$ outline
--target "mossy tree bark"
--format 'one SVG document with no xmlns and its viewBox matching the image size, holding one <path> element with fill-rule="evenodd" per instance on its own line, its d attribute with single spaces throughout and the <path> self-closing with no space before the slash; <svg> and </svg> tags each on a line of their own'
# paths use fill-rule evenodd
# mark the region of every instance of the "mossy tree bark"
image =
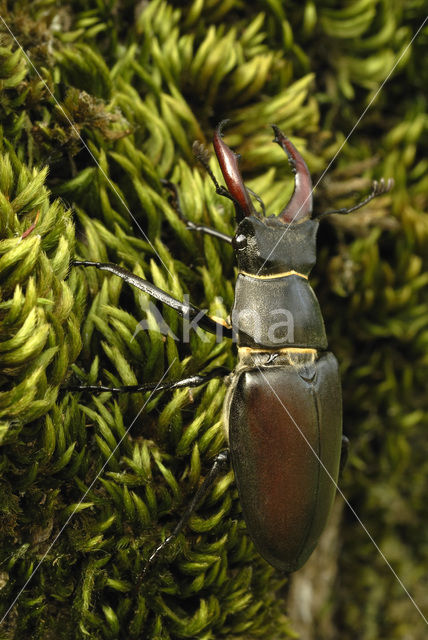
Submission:
<svg viewBox="0 0 428 640">
<path fill-rule="evenodd" d="M 242 638 L 293 638 L 309 588 L 312 600 L 304 637 L 373 640 L 424 639 L 426 624 L 353 515 L 346 511 L 326 532 L 328 554 L 321 549 L 292 584 L 288 619 L 285 607 L 286 580 L 259 558 L 246 534 L 231 472 L 221 477 L 186 529 L 142 586 L 137 579 L 151 550 L 170 532 L 225 440 L 220 426 L 224 386 L 216 380 L 201 388 L 156 396 L 89 397 L 66 392 L 70 380 L 124 384 L 178 377 L 234 364 L 233 346 L 194 334 L 187 345 L 161 333 L 147 297 L 122 285 L 118 279 L 69 267 L 73 257 L 119 263 L 180 299 L 185 294 L 213 315 L 226 318 L 232 304 L 235 273 L 231 248 L 212 238 L 197 238 L 180 221 L 160 180 L 176 182 L 186 217 L 232 235 L 234 229 L 233 206 L 219 197 L 191 154 L 192 141 L 209 141 L 220 119 L 231 118 L 226 140 L 242 156 L 241 169 L 250 188 L 262 197 L 269 214 L 280 211 L 293 189 L 293 179 L 267 125 L 274 122 L 294 140 L 316 178 L 329 168 L 315 194 L 318 211 L 353 204 L 353 192 L 368 189 L 373 178 L 394 177 L 396 189 L 358 213 L 322 223 L 319 241 L 319 261 L 312 279 L 324 313 L 331 346 L 341 365 L 344 393 L 344 428 L 351 441 L 351 453 L 341 488 L 420 608 L 427 610 L 426 484 L 428 472 L 426 436 L 428 410 L 426 390 L 428 329 L 427 274 L 427 165 L 423 153 L 427 135 L 426 68 L 420 65 L 427 39 L 426 27 L 408 47 L 425 17 L 423 1 L 352 0 L 344 6 L 328 2 L 177 2 L 158 0 L 143 3 L 98 1 L 65 3 L 19 1 L 1 3 L 0 44 L 0 362 L 0 586 L 2 638 Z M 182 332 L 181 322 L 171 309 L 159 309 L 175 336 Z M 345 147 L 343 142 L 370 102 L 370 107 Z M 395 68 L 391 78 L 371 104 L 385 77 Z"/>
</svg>

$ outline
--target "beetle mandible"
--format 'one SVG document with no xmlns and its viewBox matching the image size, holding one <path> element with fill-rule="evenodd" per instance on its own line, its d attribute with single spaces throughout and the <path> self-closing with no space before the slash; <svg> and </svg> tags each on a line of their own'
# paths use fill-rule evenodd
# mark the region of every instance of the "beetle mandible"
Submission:
<svg viewBox="0 0 428 640">
<path fill-rule="evenodd" d="M 239 267 L 231 326 L 203 314 L 193 305 L 179 301 L 149 282 L 114 264 L 75 260 L 74 266 L 94 267 L 114 274 L 190 319 L 197 319 L 204 330 L 231 338 L 236 333 L 238 346 L 238 363 L 230 376 L 223 412 L 225 429 L 231 460 L 247 530 L 260 554 L 273 566 L 287 573 L 295 571 L 304 564 L 314 549 L 325 525 L 334 500 L 341 458 L 343 463 L 346 439 L 342 435 L 341 389 L 336 358 L 328 351 L 324 324 L 319 305 L 308 279 L 316 260 L 316 238 L 320 216 L 332 213 L 350 213 L 391 188 L 392 181 L 374 182 L 372 192 L 363 200 L 352 207 L 314 215 L 312 211 L 312 180 L 305 161 L 288 138 L 274 125 L 275 142 L 285 151 L 295 176 L 294 192 L 289 202 L 278 215 L 266 216 L 256 210 L 238 169 L 238 156 L 222 141 L 222 122 L 214 133 L 214 148 L 227 188 L 218 184 L 201 149 L 195 151 L 209 173 L 218 193 L 231 199 L 235 206 L 237 229 L 233 238 L 208 227 L 194 224 L 182 215 L 175 185 L 168 184 L 175 192 L 177 210 L 189 229 L 211 235 L 232 244 Z M 181 530 L 220 472 L 228 466 L 229 455 L 226 449 L 218 454 L 210 470 L 172 533 L 151 555 L 144 571 L 158 558 L 164 548 Z M 114 388 L 97 385 L 76 385 L 75 390 L 124 392 L 173 389 L 198 386 L 215 377 L 224 376 L 224 370 L 218 368 L 205 375 L 194 375 L 179 381 Z M 286 316 L 289 321 L 272 325 L 272 312 Z"/>
</svg>

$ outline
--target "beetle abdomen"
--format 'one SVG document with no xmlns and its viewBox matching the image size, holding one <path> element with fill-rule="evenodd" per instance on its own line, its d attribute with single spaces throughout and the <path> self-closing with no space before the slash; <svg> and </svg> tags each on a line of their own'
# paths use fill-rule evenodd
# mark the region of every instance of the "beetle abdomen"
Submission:
<svg viewBox="0 0 428 640">
<path fill-rule="evenodd" d="M 255 361 L 255 368 L 242 370 L 231 391 L 228 420 L 230 451 L 244 517 L 253 540 L 261 555 L 274 566 L 286 572 L 292 572 L 301 567 L 312 552 L 324 527 L 334 499 L 340 459 L 342 425 L 340 388 L 337 361 L 331 353 L 323 353 L 311 362 L 303 352 L 300 360 L 295 353 L 291 364 L 286 354 L 280 354 L 272 365 L 258 366 Z"/>
</svg>

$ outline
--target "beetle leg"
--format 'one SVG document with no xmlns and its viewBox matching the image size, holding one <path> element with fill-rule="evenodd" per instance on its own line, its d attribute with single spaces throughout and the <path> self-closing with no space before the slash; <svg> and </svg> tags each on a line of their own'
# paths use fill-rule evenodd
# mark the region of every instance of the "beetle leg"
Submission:
<svg viewBox="0 0 428 640">
<path fill-rule="evenodd" d="M 348 459 L 349 451 L 349 440 L 346 435 L 342 435 L 341 455 L 340 459 L 339 472 L 342 473 L 346 465 Z"/>
<path fill-rule="evenodd" d="M 208 373 L 203 375 L 195 375 L 176 381 L 171 381 L 163 383 L 146 383 L 139 385 L 131 385 L 119 387 L 110 387 L 103 385 L 70 385 L 65 388 L 69 391 L 98 393 L 105 392 L 110 392 L 118 394 L 123 393 L 146 392 L 148 391 L 157 392 L 177 389 L 185 387 L 197 387 L 215 378 L 219 378 L 230 374 L 230 370 L 222 367 L 217 367 Z"/>
<path fill-rule="evenodd" d="M 385 182 L 384 178 L 381 178 L 379 182 L 374 180 L 371 193 L 364 199 L 350 208 L 344 208 L 336 210 L 327 211 L 314 217 L 320 218 L 330 214 L 348 214 L 364 206 L 373 199 L 386 193 L 390 191 L 394 185 L 394 181 L 391 177 Z"/>
<path fill-rule="evenodd" d="M 232 237 L 208 226 L 197 224 L 186 218 L 182 210 L 179 198 L 177 187 L 175 184 L 167 180 L 162 179 L 161 182 L 173 192 L 174 199 L 173 206 L 180 219 L 190 231 L 197 231 L 217 238 L 230 244 L 232 243 Z"/>
<path fill-rule="evenodd" d="M 232 328 L 228 326 L 226 322 L 216 320 L 206 315 L 204 311 L 188 303 L 181 302 L 153 284 L 147 281 L 127 270 L 117 265 L 110 263 L 105 263 L 75 260 L 70 263 L 74 266 L 94 267 L 100 270 L 110 272 L 124 280 L 126 282 L 147 293 L 157 300 L 169 306 L 174 309 L 183 317 L 188 319 L 195 328 L 199 326 L 203 329 L 211 333 L 229 338 L 233 338 Z"/>
<path fill-rule="evenodd" d="M 150 568 L 156 561 L 163 551 L 180 533 L 187 523 L 191 516 L 208 493 L 213 483 L 221 473 L 227 471 L 229 467 L 229 454 L 228 450 L 223 450 L 215 457 L 211 468 L 185 510 L 181 518 L 169 536 L 160 544 L 156 547 L 149 557 L 143 570 L 139 577 L 139 585 Z"/>
</svg>

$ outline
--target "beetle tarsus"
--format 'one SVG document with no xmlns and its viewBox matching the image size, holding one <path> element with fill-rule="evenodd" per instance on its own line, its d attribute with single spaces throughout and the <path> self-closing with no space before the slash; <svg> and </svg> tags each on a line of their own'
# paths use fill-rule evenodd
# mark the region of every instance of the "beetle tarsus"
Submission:
<svg viewBox="0 0 428 640">
<path fill-rule="evenodd" d="M 214 482 L 220 474 L 226 472 L 229 468 L 229 454 L 228 450 L 223 450 L 216 455 L 211 468 L 184 511 L 183 515 L 171 533 L 161 544 L 156 547 L 149 557 L 144 568 L 140 575 L 138 580 L 139 584 L 144 580 L 149 570 L 154 564 L 167 546 L 176 538 L 186 525 L 188 521 L 203 500 L 207 495 Z"/>
<path fill-rule="evenodd" d="M 108 392 L 117 394 L 128 393 L 146 392 L 150 391 L 153 393 L 162 391 L 179 389 L 185 387 L 196 387 L 206 383 L 215 378 L 219 378 L 224 377 L 230 374 L 230 370 L 223 367 L 217 367 L 205 375 L 195 375 L 176 381 L 171 381 L 163 383 L 146 383 L 139 385 L 131 385 L 119 387 L 110 387 L 103 385 L 69 385 L 66 390 L 68 391 L 97 393 Z"/>
<path fill-rule="evenodd" d="M 100 270 L 109 272 L 119 277 L 126 282 L 150 295 L 157 300 L 169 306 L 174 309 L 183 317 L 197 324 L 197 326 L 213 334 L 231 338 L 233 337 L 232 329 L 206 315 L 205 312 L 191 304 L 180 301 L 175 298 L 153 284 L 125 269 L 117 265 L 110 263 L 104 263 L 85 260 L 75 260 L 70 263 L 74 266 L 94 267 Z"/>
</svg>

